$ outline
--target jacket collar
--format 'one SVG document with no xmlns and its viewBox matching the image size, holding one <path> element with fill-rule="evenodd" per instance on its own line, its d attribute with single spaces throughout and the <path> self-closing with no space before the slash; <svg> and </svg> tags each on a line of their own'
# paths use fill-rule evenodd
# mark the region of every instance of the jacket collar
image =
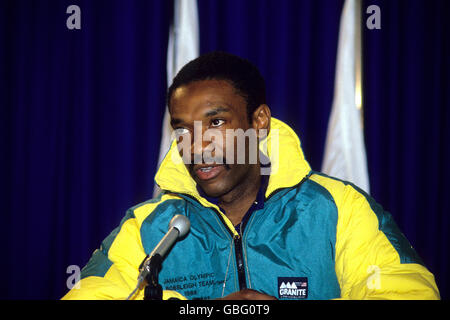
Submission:
<svg viewBox="0 0 450 320">
<path fill-rule="evenodd" d="M 265 196 L 266 198 L 276 190 L 295 186 L 310 173 L 311 169 L 303 154 L 300 144 L 300 140 L 293 130 L 286 124 L 279 120 L 271 117 L 270 131 L 268 137 L 260 142 L 259 147 L 261 151 L 269 157 L 271 165 L 271 172 Z M 178 152 L 175 139 L 171 145 L 171 147 L 161 164 L 155 177 L 155 181 L 161 189 L 169 192 L 185 194 L 194 197 L 202 203 L 209 201 L 201 197 L 196 187 L 196 183 L 190 175 Z"/>
</svg>

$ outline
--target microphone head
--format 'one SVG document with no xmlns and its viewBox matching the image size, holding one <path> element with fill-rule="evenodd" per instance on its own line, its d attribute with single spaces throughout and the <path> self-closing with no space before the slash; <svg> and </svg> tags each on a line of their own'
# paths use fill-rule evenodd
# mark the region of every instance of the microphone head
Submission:
<svg viewBox="0 0 450 320">
<path fill-rule="evenodd" d="M 186 216 L 179 214 L 174 216 L 171 220 L 169 224 L 169 229 L 173 227 L 177 229 L 179 232 L 178 238 L 184 237 L 189 231 L 190 229 L 190 221 Z"/>
</svg>

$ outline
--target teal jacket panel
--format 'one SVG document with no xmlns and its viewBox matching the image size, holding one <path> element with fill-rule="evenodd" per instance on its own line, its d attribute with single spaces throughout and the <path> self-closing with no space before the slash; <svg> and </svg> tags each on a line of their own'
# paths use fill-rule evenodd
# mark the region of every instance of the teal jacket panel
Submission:
<svg viewBox="0 0 450 320">
<path fill-rule="evenodd" d="M 141 229 L 141 238 L 146 253 L 151 252 L 166 232 L 170 219 L 176 214 L 184 214 L 191 220 L 190 234 L 175 244 L 164 260 L 159 280 L 165 290 L 175 290 L 190 299 L 212 299 L 228 295 L 245 287 L 257 290 L 280 299 L 328 299 L 340 297 L 340 291 L 334 268 L 334 258 L 336 234 L 337 210 L 332 198 L 326 190 L 314 182 L 307 180 L 297 187 L 282 189 L 265 201 L 264 208 L 254 211 L 243 231 L 242 238 L 238 243 L 215 209 L 202 206 L 194 199 L 187 196 L 182 200 L 169 200 L 159 205 L 155 210 L 143 223 Z M 245 285 L 239 284 L 238 252 L 242 252 L 244 269 Z M 303 287 L 296 290 L 286 287 L 288 283 L 290 288 L 299 282 Z"/>
</svg>

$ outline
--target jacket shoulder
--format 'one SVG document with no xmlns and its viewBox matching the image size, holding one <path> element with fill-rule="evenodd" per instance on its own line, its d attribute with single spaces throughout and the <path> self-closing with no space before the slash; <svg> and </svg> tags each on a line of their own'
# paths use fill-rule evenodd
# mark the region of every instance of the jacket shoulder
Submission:
<svg viewBox="0 0 450 320">
<path fill-rule="evenodd" d="M 350 182 L 331 177 L 321 173 L 315 173 L 311 178 L 325 187 L 332 193 L 333 197 L 337 203 L 339 215 L 341 234 L 348 233 L 348 229 L 356 228 L 368 234 L 370 229 L 383 234 L 396 252 L 401 263 L 415 263 L 423 265 L 423 261 L 411 245 L 396 223 L 392 215 L 383 208 L 373 197 L 357 186 Z"/>
<path fill-rule="evenodd" d="M 138 204 L 128 209 L 128 215 L 132 215 L 136 220 L 140 227 L 144 221 L 153 215 L 155 215 L 160 212 L 164 212 L 169 210 L 173 212 L 178 207 L 184 206 L 186 200 L 180 196 L 176 194 L 172 193 L 163 193 L 159 195 L 159 196 Z"/>
</svg>

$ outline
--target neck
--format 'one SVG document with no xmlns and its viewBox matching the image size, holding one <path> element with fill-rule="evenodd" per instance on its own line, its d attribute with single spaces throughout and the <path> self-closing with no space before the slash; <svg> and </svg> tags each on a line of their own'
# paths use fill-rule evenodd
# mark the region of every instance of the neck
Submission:
<svg viewBox="0 0 450 320">
<path fill-rule="evenodd" d="M 253 203 L 257 196 L 261 183 L 260 169 L 258 165 L 254 165 L 249 172 L 249 173 L 237 187 L 219 198 L 219 205 L 226 211 L 226 215 L 231 221 L 235 225 L 239 224 L 246 213 Z"/>
</svg>

